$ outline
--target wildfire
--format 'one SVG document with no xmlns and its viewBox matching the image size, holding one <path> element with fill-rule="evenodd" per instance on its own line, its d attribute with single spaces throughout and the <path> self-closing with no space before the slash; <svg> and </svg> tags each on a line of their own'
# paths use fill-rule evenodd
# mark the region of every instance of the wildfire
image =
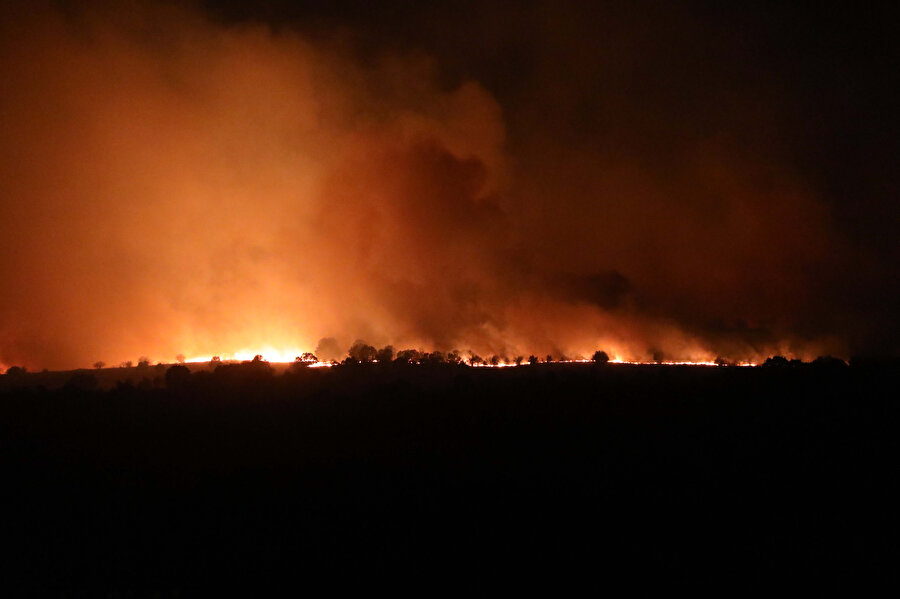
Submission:
<svg viewBox="0 0 900 599">
<path fill-rule="evenodd" d="M 611 359 L 608 363 L 615 364 L 640 365 L 665 366 L 708 366 L 712 367 L 721 365 L 713 361 L 632 361 L 620 359 Z M 497 368 L 521 366 L 527 366 L 532 365 L 527 362 L 519 364 L 502 362 L 497 364 L 471 363 L 470 366 L 477 367 Z M 581 359 L 577 360 L 553 360 L 549 362 L 544 361 L 540 363 L 567 364 L 583 363 L 590 364 L 593 360 Z M 727 364 L 732 366 L 751 367 L 758 365 L 751 362 L 738 362 Z"/>
<path fill-rule="evenodd" d="M 271 362 L 282 363 L 293 362 L 295 358 L 302 355 L 306 350 L 296 349 L 279 349 L 272 347 L 265 347 L 255 350 L 244 349 L 233 353 L 227 353 L 217 354 L 221 360 L 227 362 L 252 360 L 258 355 Z M 212 360 L 214 356 L 195 356 L 184 360 L 188 363 L 199 363 L 208 362 Z"/>
<path fill-rule="evenodd" d="M 244 349 L 233 353 L 218 354 L 218 358 L 223 362 L 234 362 L 251 361 L 257 356 L 261 356 L 263 360 L 273 363 L 293 363 L 308 351 L 297 348 L 291 349 L 280 349 L 272 347 L 265 347 L 255 350 Z M 617 356 L 609 360 L 609 364 L 659 366 L 684 366 L 713 367 L 722 365 L 713 360 L 674 360 L 654 361 L 628 360 Z M 519 363 L 508 361 L 501 361 L 495 364 L 487 362 L 464 359 L 463 363 L 471 367 L 482 368 L 503 368 L 532 365 L 526 360 Z M 590 364 L 593 360 L 585 359 L 563 359 L 549 361 L 543 360 L 539 363 L 566 364 Z M 201 355 L 185 359 L 185 363 L 206 363 L 212 361 L 214 356 Z M 326 368 L 332 366 L 336 363 L 329 361 L 318 361 L 307 360 L 307 366 L 313 368 Z M 751 367 L 758 365 L 749 361 L 728 363 L 732 366 Z"/>
</svg>

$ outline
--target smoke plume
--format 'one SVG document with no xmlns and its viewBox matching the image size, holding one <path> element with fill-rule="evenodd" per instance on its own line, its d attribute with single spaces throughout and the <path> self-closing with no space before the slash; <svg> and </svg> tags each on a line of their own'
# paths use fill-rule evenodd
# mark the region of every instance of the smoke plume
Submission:
<svg viewBox="0 0 900 599">
<path fill-rule="evenodd" d="M 837 231 L 832 212 L 812 184 L 763 147 L 767 134 L 744 141 L 714 125 L 723 113 L 748 123 L 741 131 L 778 127 L 778 117 L 765 114 L 765 98 L 708 97 L 704 106 L 657 106 L 653 87 L 667 82 L 629 84 L 628 73 L 646 63 L 645 51 L 622 46 L 621 69 L 609 67 L 610 56 L 560 63 L 552 54 L 531 56 L 529 73 L 495 94 L 476 73 L 446 77 L 446 66 L 431 52 L 385 45 L 361 52 L 353 33 L 318 24 L 315 35 L 301 28 L 213 18 L 201 10 L 138 3 L 123 9 L 89 6 L 3 9 L 0 33 L 0 240 L 0 364 L 55 368 L 86 366 L 99 358 L 111 364 L 145 354 L 154 360 L 247 353 L 290 359 L 330 336 L 343 348 L 360 338 L 373 345 L 504 354 L 590 355 L 597 347 L 623 359 L 646 359 L 658 351 L 674 359 L 757 359 L 776 353 L 802 357 L 853 351 L 859 325 L 835 298 L 865 260 Z M 538 31 L 534 48 L 564 47 L 568 23 L 544 46 Z M 578 81 L 567 72 L 594 73 L 608 78 Z M 591 104 L 576 104 L 591 85 Z"/>
</svg>

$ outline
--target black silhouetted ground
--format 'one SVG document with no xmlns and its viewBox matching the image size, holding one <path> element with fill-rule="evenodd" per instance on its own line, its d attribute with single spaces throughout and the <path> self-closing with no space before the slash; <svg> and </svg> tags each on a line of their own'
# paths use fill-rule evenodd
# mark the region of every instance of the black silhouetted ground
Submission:
<svg viewBox="0 0 900 599">
<path fill-rule="evenodd" d="M 222 587 L 286 585 L 311 591 L 313 583 L 366 586 L 387 580 L 428 593 L 453 588 L 470 591 L 547 585 L 556 591 L 577 582 L 594 591 L 612 590 L 613 580 L 634 586 L 688 583 L 729 591 L 788 578 L 803 586 L 811 582 L 896 580 L 898 552 L 898 408 L 895 371 L 884 367 L 826 365 L 759 368 L 709 368 L 574 364 L 492 369 L 365 364 L 274 373 L 263 365 L 158 377 L 101 390 L 85 375 L 56 390 L 36 389 L 26 376 L 0 381 L 3 585 L 45 590 L 181 593 Z"/>
</svg>

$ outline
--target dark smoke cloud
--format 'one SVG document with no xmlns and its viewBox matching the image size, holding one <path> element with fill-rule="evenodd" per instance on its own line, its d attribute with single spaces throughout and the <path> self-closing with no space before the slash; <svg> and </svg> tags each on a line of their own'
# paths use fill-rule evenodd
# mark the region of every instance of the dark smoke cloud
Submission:
<svg viewBox="0 0 900 599">
<path fill-rule="evenodd" d="M 273 8 L 267 22 L 232 10 L 207 11 L 141 3 L 120 8 L 65 4 L 65 8 L 4 9 L 0 34 L 0 190 L 2 201 L 0 276 L 0 363 L 57 368 L 150 355 L 154 359 L 221 354 L 310 351 L 326 336 L 343 348 L 360 338 L 371 344 L 504 354 L 588 355 L 599 346 L 622 358 L 649 358 L 657 351 L 676 359 L 758 359 L 776 352 L 800 356 L 884 348 L 878 319 L 893 291 L 877 296 L 873 282 L 890 272 L 890 248 L 865 246 L 847 232 L 823 188 L 794 160 L 792 107 L 780 108 L 780 85 L 745 66 L 735 71 L 704 53 L 721 46 L 731 58 L 751 51 L 679 13 L 640 17 L 611 11 L 606 19 L 585 20 L 567 7 L 537 4 L 516 13 L 521 22 L 503 25 L 508 13 L 495 6 L 483 9 L 476 23 L 493 36 L 438 34 L 461 20 L 436 9 L 397 22 L 366 14 L 286 18 Z M 705 34 L 712 38 L 680 59 L 666 50 Z M 411 26 L 407 35 L 393 35 L 403 22 Z"/>
</svg>

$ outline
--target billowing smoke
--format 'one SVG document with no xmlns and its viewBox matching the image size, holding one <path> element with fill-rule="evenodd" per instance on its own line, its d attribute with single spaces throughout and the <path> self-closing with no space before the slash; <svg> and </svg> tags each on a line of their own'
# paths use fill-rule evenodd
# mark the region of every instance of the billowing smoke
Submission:
<svg viewBox="0 0 900 599">
<path fill-rule="evenodd" d="M 802 357 L 850 351 L 846 325 L 822 299 L 856 260 L 837 234 L 829 211 L 806 182 L 764 157 L 751 159 L 734 140 L 710 135 L 674 150 L 663 129 L 658 142 L 680 157 L 674 164 L 630 144 L 616 123 L 589 134 L 610 144 L 582 143 L 538 109 L 570 100 L 571 81 L 550 67 L 530 75 L 535 89 L 507 106 L 472 75 L 447 82 L 439 61 L 426 53 L 385 47 L 361 58 L 351 36 L 300 33 L 296 28 L 215 21 L 200 11 L 137 4 L 123 9 L 5 9 L 0 30 L 0 283 L 0 364 L 56 368 L 150 356 L 152 360 L 271 351 L 289 359 L 330 336 L 344 349 L 358 338 L 374 345 L 507 354 L 589 355 L 598 346 L 621 358 L 647 358 L 659 352 L 677 359 L 755 359 L 778 352 Z M 746 113 L 766 127 L 765 115 Z"/>
</svg>

